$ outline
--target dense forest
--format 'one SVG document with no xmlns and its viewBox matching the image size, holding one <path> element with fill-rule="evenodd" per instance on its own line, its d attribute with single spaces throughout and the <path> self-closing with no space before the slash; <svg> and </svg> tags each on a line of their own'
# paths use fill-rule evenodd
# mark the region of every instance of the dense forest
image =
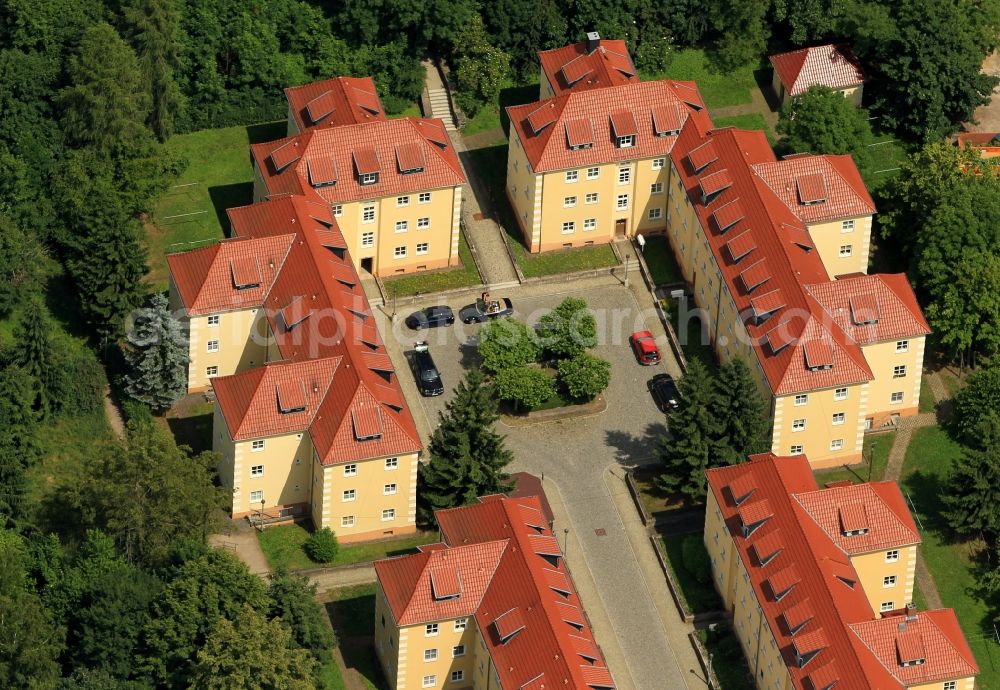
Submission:
<svg viewBox="0 0 1000 690">
<path fill-rule="evenodd" d="M 149 299 L 143 223 L 156 200 L 186 165 L 163 146 L 172 134 L 284 118 L 283 87 L 340 74 L 373 76 L 388 111 L 398 114 L 417 101 L 424 81 L 420 59 L 437 56 L 453 67 L 463 108 L 494 107 L 501 88 L 537 79 L 536 51 L 580 40 L 587 30 L 627 40 L 640 70 L 661 72 L 677 48 L 701 45 L 720 68 L 760 63 L 767 53 L 826 40 L 850 41 L 871 78 L 865 97 L 883 129 L 914 145 L 943 138 L 987 99 L 993 82 L 979 73 L 980 62 L 996 41 L 1000 4 L 958 0 L 351 0 L 336 2 L 298 0 L 0 0 L 0 584 L 0 686 L 7 688 L 241 688 L 249 672 L 268 687 L 311 688 L 334 643 L 307 583 L 286 574 L 264 583 L 228 553 L 209 551 L 204 543 L 224 503 L 214 484 L 212 455 L 187 450 L 139 403 L 132 404 L 125 438 L 111 437 L 102 416 L 105 364 L 119 362 L 126 316 Z M 932 281 L 932 266 L 977 260 L 949 242 L 951 224 L 974 218 L 980 183 L 955 178 L 943 153 L 944 169 L 917 158 L 904 172 L 905 187 L 888 209 L 884 235 L 902 245 L 911 270 L 946 300 L 968 300 L 998 276 L 995 259 L 981 281 Z M 957 324 L 948 348 L 962 356 L 973 347 L 995 353 L 1000 339 L 982 313 Z M 909 239 L 908 229 L 933 213 L 936 242 Z M 58 464 L 78 468 L 72 482 L 49 482 Z M 957 320 L 945 307 L 930 314 L 936 325 Z M 946 171 L 947 186 L 923 179 L 934 169 Z M 932 209 L 921 189 L 942 189 Z M 980 236 L 998 225 L 965 224 Z M 980 249 L 996 246 L 995 231 Z"/>
</svg>

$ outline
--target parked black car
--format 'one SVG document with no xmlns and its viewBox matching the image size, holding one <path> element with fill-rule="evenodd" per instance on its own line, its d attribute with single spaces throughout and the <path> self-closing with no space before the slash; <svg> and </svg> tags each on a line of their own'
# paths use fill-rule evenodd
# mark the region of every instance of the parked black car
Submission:
<svg viewBox="0 0 1000 690">
<path fill-rule="evenodd" d="M 443 383 L 430 352 L 426 342 L 418 341 L 415 345 L 412 360 L 412 364 L 418 388 L 423 397 L 434 397 L 444 393 Z"/>
<path fill-rule="evenodd" d="M 679 407 L 681 399 L 678 388 L 673 378 L 668 374 L 657 374 L 648 381 L 647 387 L 658 409 L 665 413 L 670 410 L 673 410 Z"/>
<path fill-rule="evenodd" d="M 460 310 L 459 315 L 463 323 L 470 324 L 475 322 L 480 323 L 492 319 L 511 315 L 513 311 L 512 301 L 508 298 L 500 298 L 502 299 L 485 301 L 479 298 L 475 303 L 467 305 Z"/>
<path fill-rule="evenodd" d="M 413 313 L 406 318 L 405 322 L 406 326 L 412 330 L 420 330 L 425 328 L 429 328 L 452 325 L 455 321 L 455 315 L 450 307 L 442 305 L 438 305 L 425 308 Z"/>
</svg>

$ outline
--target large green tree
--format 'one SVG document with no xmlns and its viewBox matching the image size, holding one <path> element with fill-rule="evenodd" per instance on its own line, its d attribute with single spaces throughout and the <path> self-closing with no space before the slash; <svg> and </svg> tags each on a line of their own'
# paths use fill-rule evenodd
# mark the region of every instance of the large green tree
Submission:
<svg viewBox="0 0 1000 690">
<path fill-rule="evenodd" d="M 44 417 L 50 414 L 54 406 L 53 395 L 59 388 L 56 356 L 51 337 L 52 324 L 46 308 L 38 297 L 34 296 L 27 302 L 16 332 L 16 344 L 19 363 L 31 378 L 34 392 L 33 407 Z"/>
<path fill-rule="evenodd" d="M 482 357 L 484 368 L 495 373 L 505 369 L 533 363 L 538 359 L 541 350 L 535 332 L 522 322 L 512 318 L 496 319 L 483 327 L 479 334 L 478 354 Z"/>
<path fill-rule="evenodd" d="M 540 405 L 551 397 L 555 391 L 554 380 L 545 372 L 540 369 L 529 366 L 517 366 L 504 369 L 497 373 L 493 380 L 493 386 L 497 396 L 502 400 L 512 402 L 517 410 L 530 410 Z"/>
<path fill-rule="evenodd" d="M 584 352 L 567 359 L 560 360 L 557 367 L 559 381 L 573 398 L 590 400 L 606 389 L 610 382 L 611 372 L 611 364 L 607 361 Z"/>
<path fill-rule="evenodd" d="M 1000 431 L 1000 364 L 993 364 L 969 375 L 966 384 L 955 397 L 953 423 L 958 434 L 966 445 L 983 448 L 989 443 L 995 442 L 1000 444 L 1000 437 L 993 437 L 994 432 Z"/>
<path fill-rule="evenodd" d="M 793 98 L 783 107 L 777 127 L 778 132 L 786 136 L 784 143 L 794 152 L 824 154 L 851 154 L 860 169 L 865 170 L 870 166 L 871 156 L 869 147 L 873 139 L 867 112 L 856 107 L 840 93 L 823 86 L 814 86 L 801 95 Z"/>
<path fill-rule="evenodd" d="M 961 535 L 968 537 L 985 537 L 988 543 L 995 543 L 1000 534 L 1000 438 L 994 437 L 990 445 L 984 450 L 966 449 L 949 474 L 942 495 L 943 508 L 942 513 L 951 528 Z"/>
<path fill-rule="evenodd" d="M 715 383 L 717 392 L 710 410 L 719 427 L 712 465 L 736 464 L 745 461 L 748 455 L 767 451 L 770 447 L 771 429 L 768 410 L 750 369 L 743 359 L 737 357 L 730 360 L 720 367 Z"/>
<path fill-rule="evenodd" d="M 139 312 L 127 336 L 130 347 L 124 352 L 129 369 L 125 376 L 126 393 L 158 411 L 166 410 L 185 394 L 187 385 L 188 348 L 180 323 L 171 313 L 167 299 L 163 294 L 155 294 L 152 299 L 149 307 Z"/>
<path fill-rule="evenodd" d="M 501 88 L 510 73 L 510 56 L 502 50 L 493 46 L 486 32 L 481 18 L 476 14 L 472 19 L 455 38 L 453 51 L 456 57 L 454 61 L 458 103 L 464 112 L 472 118 L 482 107 L 492 107 L 497 104 Z"/>
<path fill-rule="evenodd" d="M 40 288 L 38 284 L 44 255 L 44 250 L 36 235 L 25 231 L 5 214 L 0 212 L 0 316 L 7 316 L 13 307 L 23 301 L 23 296 Z"/>
<path fill-rule="evenodd" d="M 35 464 L 41 456 L 38 434 L 37 416 L 32 407 L 33 394 L 31 377 L 20 367 L 7 366 L 0 370 L 0 527 L 9 522 L 17 522 L 24 517 L 26 510 L 24 502 L 27 470 Z"/>
<path fill-rule="evenodd" d="M 175 78 L 175 73 L 179 66 L 179 32 L 180 12 L 175 0 L 133 0 L 123 8 L 126 25 L 126 35 L 136 53 L 141 73 L 150 95 L 150 108 L 147 120 L 149 127 L 161 141 L 165 141 L 174 130 L 175 119 L 183 107 L 183 97 Z"/>
<path fill-rule="evenodd" d="M 596 321 L 592 312 L 588 309 L 585 301 L 578 298 L 566 298 L 553 310 L 543 315 L 536 328 L 540 341 L 545 350 L 558 358 L 573 357 L 597 345 Z"/>
<path fill-rule="evenodd" d="M 336 638 L 316 597 L 316 585 L 310 582 L 305 576 L 283 572 L 271 576 L 267 592 L 273 602 L 268 615 L 282 618 L 282 622 L 290 628 L 293 641 L 300 647 L 309 651 L 316 661 L 321 664 L 329 662 L 332 658 L 332 650 L 336 643 Z"/>
<path fill-rule="evenodd" d="M 705 470 L 714 465 L 716 443 L 720 433 L 720 424 L 714 413 L 718 405 L 716 387 L 705 366 L 698 359 L 690 359 L 685 377 L 679 379 L 678 386 L 682 402 L 679 409 L 668 412 L 667 419 L 668 433 L 660 439 L 658 453 L 665 470 L 659 481 L 660 487 L 672 493 L 680 493 L 694 500 L 703 499 L 706 489 Z"/>
<path fill-rule="evenodd" d="M 514 457 L 506 447 L 503 438 L 493 430 L 493 424 L 498 419 L 497 404 L 484 382 L 483 375 L 478 369 L 469 371 L 465 378 L 456 388 L 452 400 L 447 403 L 445 412 L 439 415 L 439 424 L 432 435 L 428 449 L 430 457 L 429 462 L 418 467 L 418 517 L 423 524 L 435 524 L 433 511 L 470 503 L 479 496 L 506 491 L 509 487 L 504 469 Z"/>
</svg>

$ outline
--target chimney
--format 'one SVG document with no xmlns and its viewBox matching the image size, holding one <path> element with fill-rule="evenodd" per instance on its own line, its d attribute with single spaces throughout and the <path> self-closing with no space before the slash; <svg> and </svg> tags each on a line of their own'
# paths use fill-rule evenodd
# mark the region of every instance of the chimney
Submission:
<svg viewBox="0 0 1000 690">
<path fill-rule="evenodd" d="M 600 37 L 599 33 L 595 31 L 591 31 L 586 34 L 587 50 L 588 54 L 592 53 L 599 47 L 600 43 Z"/>
<path fill-rule="evenodd" d="M 910 603 L 905 606 L 905 621 L 913 621 L 917 620 L 916 609 L 915 604 Z"/>
</svg>

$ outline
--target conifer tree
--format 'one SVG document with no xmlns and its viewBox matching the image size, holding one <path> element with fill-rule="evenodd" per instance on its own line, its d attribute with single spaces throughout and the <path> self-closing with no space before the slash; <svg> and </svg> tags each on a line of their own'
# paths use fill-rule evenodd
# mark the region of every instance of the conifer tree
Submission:
<svg viewBox="0 0 1000 690">
<path fill-rule="evenodd" d="M 748 367 L 743 359 L 735 358 L 721 365 L 716 382 L 717 394 L 711 415 L 719 422 L 719 434 L 711 466 L 735 464 L 746 461 L 748 455 L 767 451 L 770 446 L 770 424 L 764 401 Z"/>
<path fill-rule="evenodd" d="M 174 0 L 134 0 L 123 11 L 128 26 L 127 36 L 138 57 L 140 70 L 151 94 L 151 107 L 147 122 L 149 126 L 160 141 L 164 141 L 174 132 L 174 119 L 183 106 L 183 98 L 174 75 L 178 67 L 179 44 L 177 38 L 179 19 L 178 7 Z"/>
<path fill-rule="evenodd" d="M 6 523 L 17 522 L 24 512 L 25 473 L 40 457 L 37 433 L 37 416 L 31 408 L 32 391 L 31 379 L 23 369 L 13 366 L 8 366 L 0 370 L 0 528 Z"/>
<path fill-rule="evenodd" d="M 32 380 L 33 395 L 32 406 L 43 417 L 48 416 L 54 408 L 53 393 L 58 389 L 56 357 L 50 336 L 51 324 L 45 307 L 38 298 L 32 298 L 27 304 L 19 325 L 16 335 L 19 363 Z"/>
<path fill-rule="evenodd" d="M 962 456 L 954 465 L 948 478 L 942 498 L 944 506 L 942 513 L 951 528 L 964 537 L 983 536 L 994 542 L 1000 535 L 1000 445 L 995 440 L 984 450 L 967 448 Z"/>
<path fill-rule="evenodd" d="M 714 414 L 718 404 L 716 387 L 704 365 L 698 359 L 691 359 L 688 364 L 687 374 L 677 383 L 682 401 L 679 409 L 670 411 L 667 416 L 668 434 L 660 438 L 659 455 L 665 466 L 665 473 L 660 477 L 659 484 L 665 490 L 672 493 L 681 493 L 690 498 L 697 500 L 704 497 L 706 484 L 705 470 L 713 464 L 715 449 L 721 428 Z"/>
<path fill-rule="evenodd" d="M 158 411 L 167 409 L 183 396 L 186 390 L 188 352 L 179 321 L 170 313 L 167 298 L 160 293 L 152 298 L 150 307 L 141 311 L 127 337 L 130 345 L 125 354 L 130 370 L 126 375 L 126 393 Z"/>
<path fill-rule="evenodd" d="M 430 462 L 418 467 L 418 517 L 423 524 L 434 524 L 433 511 L 468 504 L 480 496 L 509 490 L 508 477 L 502 470 L 513 458 L 512 454 L 505 446 L 504 437 L 494 432 L 491 425 L 498 419 L 497 404 L 484 384 L 484 378 L 480 369 L 469 370 L 465 379 L 456 388 L 454 398 L 446 405 L 446 413 L 439 414 L 439 425 L 432 436 L 429 448 Z"/>
</svg>

